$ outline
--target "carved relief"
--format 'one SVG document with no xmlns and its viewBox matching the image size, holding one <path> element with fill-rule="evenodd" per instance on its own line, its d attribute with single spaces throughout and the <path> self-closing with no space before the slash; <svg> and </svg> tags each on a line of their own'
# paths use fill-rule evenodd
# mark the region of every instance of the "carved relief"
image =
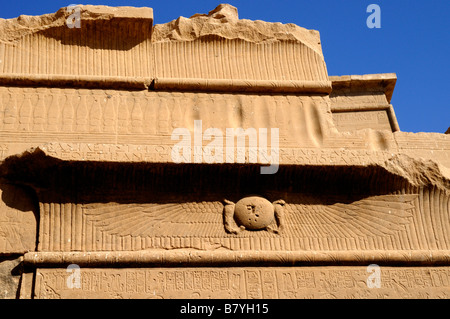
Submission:
<svg viewBox="0 0 450 319">
<path fill-rule="evenodd" d="M 60 121 L 61 113 L 60 109 L 63 104 L 61 102 L 61 96 L 58 92 L 54 90 L 50 90 L 51 92 L 51 103 L 48 110 L 48 116 L 47 131 L 54 132 L 59 130 L 58 126 L 59 126 Z"/>
<path fill-rule="evenodd" d="M 359 111 L 337 112 L 333 113 L 333 119 L 339 131 L 354 131 L 360 129 L 365 129 L 370 128 L 378 130 L 385 130 L 392 131 L 388 115 L 386 110 L 381 110 L 377 111 Z"/>
<path fill-rule="evenodd" d="M 19 122 L 18 129 L 22 131 L 26 131 L 30 130 L 30 124 L 32 120 L 32 112 L 31 97 L 28 95 L 26 95 L 20 108 L 19 113 Z"/>
<path fill-rule="evenodd" d="M 115 90 L 96 90 L 52 88 L 28 88 L 24 89 L 14 88 L 7 89 L 0 87 L 0 94 L 4 109 L 2 114 L 0 130 L 7 131 L 17 139 L 23 140 L 25 135 L 46 142 L 62 139 L 68 142 L 81 139 L 94 142 L 100 138 L 115 142 L 116 134 L 121 135 L 126 142 L 139 143 L 153 141 L 157 144 L 168 144 L 173 145 L 173 141 L 169 138 L 174 128 L 184 127 L 192 131 L 194 120 L 201 119 L 204 128 L 218 128 L 225 132 L 227 128 L 244 127 L 265 128 L 278 127 L 283 140 L 288 145 L 302 144 L 312 146 L 321 144 L 322 134 L 325 129 L 325 116 L 318 111 L 321 98 L 293 96 L 280 98 L 267 95 L 258 95 L 203 93 L 127 92 Z M 285 126 L 285 119 L 289 116 L 296 118 L 296 122 Z M 60 132 L 71 132 L 71 135 L 61 135 Z M 219 102 L 221 107 L 215 108 Z"/>
<path fill-rule="evenodd" d="M 35 249 L 37 236 L 36 231 L 37 227 L 37 223 L 35 215 L 36 209 L 31 196 L 31 192 L 21 187 L 0 183 L 0 254 L 21 253 Z"/>
<path fill-rule="evenodd" d="M 228 233 L 236 234 L 246 229 L 251 230 L 265 230 L 278 233 L 282 230 L 283 224 L 283 207 L 285 203 L 283 200 L 279 200 L 272 203 L 262 197 L 254 196 L 241 199 L 235 205 L 232 201 L 225 200 L 224 215 L 224 220 L 225 228 Z M 271 226 L 275 220 L 276 226 Z"/>
<path fill-rule="evenodd" d="M 103 204 L 62 204 L 50 203 L 41 205 L 40 250 L 45 251 L 78 250 L 86 251 L 135 250 L 154 248 L 174 249 L 179 248 L 193 248 L 207 250 L 221 247 L 233 250 L 277 250 L 281 248 L 290 251 L 304 250 L 405 249 L 448 249 L 448 239 L 445 234 L 448 225 L 435 222 L 438 214 L 448 214 L 449 208 L 443 193 L 437 191 L 434 200 L 440 198 L 443 202 L 435 207 L 442 207 L 442 211 L 423 209 L 424 195 L 406 194 L 374 196 L 352 201 L 345 200 L 341 197 L 334 198 L 330 196 L 325 199 L 319 196 L 303 195 L 289 195 L 286 202 L 279 200 L 272 203 L 260 197 L 248 197 L 234 204 L 228 200 L 223 204 L 219 201 L 185 202 L 181 203 Z M 429 228 L 423 229 L 421 219 L 430 220 L 435 230 L 442 235 L 437 247 Z M 61 233 L 58 229 L 65 229 L 66 238 L 59 237 Z M 427 195 L 435 192 L 426 191 Z"/>
<path fill-rule="evenodd" d="M 80 6 L 85 24 L 79 31 L 66 28 L 67 12 L 0 21 L 0 255 L 21 254 L 28 272 L 21 277 L 22 297 L 53 298 L 367 298 L 450 298 L 450 227 L 449 158 L 450 140 L 445 134 L 413 134 L 397 132 L 399 128 L 390 102 L 396 78 L 393 74 L 328 77 L 318 32 L 296 26 L 238 19 L 236 7 L 220 5 L 212 11 L 154 26 L 152 8 L 120 9 L 101 6 Z M 249 160 L 250 150 L 241 164 L 235 158 L 223 165 L 200 160 L 192 164 L 175 164 L 171 152 L 175 143 L 170 137 L 175 128 L 187 128 L 183 136 L 196 135 L 195 120 L 201 120 L 203 131 L 211 127 L 225 133 L 228 129 L 279 129 L 279 170 L 270 176 L 260 173 L 260 164 Z M 384 266 L 379 290 L 367 288 L 365 263 L 378 262 Z M 66 262 L 82 265 L 80 288 L 67 287 Z M 205 151 L 209 141 L 201 136 L 199 150 Z"/>
<path fill-rule="evenodd" d="M 9 94 L 9 96 L 6 103 L 5 102 L 5 107 L 3 120 L 4 124 L 3 128 L 6 130 L 11 130 L 15 129 L 15 125 L 17 121 L 18 114 L 18 110 L 17 103 L 16 99 L 12 97 L 12 94 Z"/>
<path fill-rule="evenodd" d="M 368 273 L 365 267 L 330 267 L 319 269 L 315 267 L 283 267 L 279 268 L 267 267 L 263 269 L 251 267 L 243 268 L 214 268 L 209 267 L 196 270 L 185 268 L 174 268 L 104 269 L 86 268 L 81 271 L 81 288 L 68 288 L 66 283 L 68 275 L 65 269 L 49 269 L 41 268 L 37 270 L 36 297 L 40 299 L 57 298 L 170 298 L 178 298 L 193 299 L 202 298 L 261 299 L 310 298 L 314 299 L 331 298 L 347 299 L 364 298 L 439 298 L 448 299 L 450 295 L 450 270 L 446 267 L 383 267 L 381 274 L 381 287 L 376 289 L 369 288 L 367 284 Z"/>
<path fill-rule="evenodd" d="M 133 78 L 177 78 L 214 79 L 279 80 L 328 81 L 328 77 L 318 33 L 292 25 L 285 25 L 261 21 L 239 20 L 236 12 L 231 18 L 229 9 L 219 10 L 227 19 L 218 19 L 211 15 L 196 15 L 188 19 L 184 18 L 153 26 L 153 14 L 151 8 L 128 8 L 127 14 L 117 12 L 116 8 L 111 8 L 104 6 L 79 6 L 84 24 L 82 28 L 68 29 L 65 23 L 70 14 L 64 7 L 55 13 L 32 19 L 25 17 L 4 22 L 0 26 L 4 39 L 0 46 L 1 73 L 11 74 L 72 75 L 81 76 L 85 75 L 98 76 L 103 79 L 108 76 L 125 76 Z M 27 59 L 18 59 L 15 57 L 26 56 L 24 52 L 40 52 Z"/>
<path fill-rule="evenodd" d="M 72 132 L 73 128 L 74 121 L 75 115 L 75 110 L 73 105 L 71 99 L 67 98 L 66 97 L 64 103 L 62 106 L 62 112 L 61 116 L 62 120 L 61 127 L 61 131 L 66 132 Z M 52 112 L 53 114 L 53 110 L 52 108 Z"/>
</svg>

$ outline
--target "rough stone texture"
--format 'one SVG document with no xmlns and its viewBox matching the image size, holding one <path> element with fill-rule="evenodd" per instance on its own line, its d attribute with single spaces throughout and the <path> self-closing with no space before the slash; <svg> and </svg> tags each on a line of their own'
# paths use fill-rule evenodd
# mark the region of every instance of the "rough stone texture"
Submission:
<svg viewBox="0 0 450 319">
<path fill-rule="evenodd" d="M 22 273 L 20 264 L 23 258 L 24 257 L 4 257 L 0 256 L 0 299 L 15 299 L 18 297 L 18 293 L 20 278 L 20 276 Z"/>
<path fill-rule="evenodd" d="M 393 107 L 390 103 L 397 78 L 395 74 L 377 74 L 373 75 L 366 75 L 360 76 L 356 75 L 339 77 L 335 76 L 329 76 L 333 88 L 330 97 L 334 124 L 339 131 L 352 131 L 370 128 L 378 131 L 387 130 L 395 132 L 400 130 L 394 111 Z"/>
<path fill-rule="evenodd" d="M 75 12 L 68 7 L 62 8 L 55 13 L 47 14 L 40 16 L 34 16 L 22 15 L 17 18 L 11 19 L 0 19 L 0 31 L 2 43 L 14 43 L 31 34 L 35 34 L 40 33 L 46 30 L 55 29 L 67 28 L 66 22 Z M 153 21 L 153 12 L 152 8 L 118 7 L 111 7 L 99 5 L 98 6 L 88 5 L 76 5 L 79 10 L 80 18 L 83 23 L 88 23 L 92 22 L 97 23 L 106 21 L 111 22 L 111 20 L 123 20 L 128 19 L 133 21 L 140 20 L 149 20 L 151 24 Z"/>
<path fill-rule="evenodd" d="M 0 187 L 0 252 L 6 297 L 37 298 L 367 298 L 448 298 L 450 291 L 450 136 L 446 134 L 400 132 L 391 101 L 397 77 L 393 73 L 328 77 L 318 32 L 292 25 L 239 19 L 236 7 L 221 4 L 210 12 L 153 26 L 152 9 L 81 6 L 81 28 L 68 29 L 64 22 L 70 13 L 64 8 L 53 14 L 0 21 Z M 246 129 L 249 142 L 267 129 L 268 154 L 249 147 L 243 152 L 236 146 L 246 138 L 233 136 L 238 128 Z M 178 141 L 171 138 L 173 131 L 182 128 L 178 137 L 191 144 L 199 140 L 201 144 L 177 163 L 172 154 Z M 368 287 L 368 264 L 381 265 L 381 287 L 376 290 Z M 80 265 L 80 287 L 68 287 L 68 264 Z M 213 153 L 205 130 L 216 128 L 215 141 L 219 145 L 214 162 L 206 158 Z M 278 159 L 280 164 L 275 174 L 261 174 L 261 168 Z M 19 261 L 9 255 L 22 256 L 25 269 L 15 267 Z M 279 150 L 271 149 L 277 133 L 271 129 L 278 129 Z"/>
<path fill-rule="evenodd" d="M 135 78 L 190 79 L 262 80 L 273 85 L 278 81 L 328 81 L 327 73 L 318 32 L 307 30 L 291 24 L 270 23 L 261 21 L 237 20 L 236 7 L 224 5 L 206 16 L 202 15 L 186 19 L 182 17 L 168 24 L 152 26 L 153 17 L 151 8 L 112 8 L 101 6 L 81 6 L 81 28 L 69 28 L 64 24 L 71 11 L 62 8 L 57 13 L 36 17 L 22 16 L 16 19 L 0 21 L 0 30 L 3 39 L 0 43 L 0 75 L 0 82 L 17 81 L 28 83 L 32 80 L 41 82 L 46 79 L 46 75 L 58 75 L 60 82 L 71 81 L 68 86 L 88 80 L 108 82 L 111 77 L 122 80 Z"/>
<path fill-rule="evenodd" d="M 259 20 L 255 21 L 238 18 L 237 8 L 227 4 L 222 4 L 207 14 L 196 14 L 189 18 L 180 17 L 177 19 L 168 23 L 154 26 L 153 42 L 180 41 L 189 41 L 196 40 L 203 37 L 215 36 L 227 39 L 238 39 L 254 43 L 270 43 L 282 41 L 287 41 L 301 43 L 306 45 L 322 56 L 322 53 L 319 32 L 315 30 L 308 30 L 300 27 L 294 24 L 286 24 L 265 22 Z"/>
<path fill-rule="evenodd" d="M 38 207 L 37 200 L 33 191 L 22 186 L 0 183 L 0 252 L 5 253 L 24 253 L 28 251 L 32 251 L 36 249 L 37 223 L 36 216 L 38 216 Z"/>
</svg>

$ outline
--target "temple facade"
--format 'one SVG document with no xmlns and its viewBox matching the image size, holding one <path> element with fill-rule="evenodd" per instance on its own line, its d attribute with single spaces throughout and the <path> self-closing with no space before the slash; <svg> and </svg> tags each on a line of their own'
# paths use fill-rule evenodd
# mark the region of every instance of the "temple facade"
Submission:
<svg viewBox="0 0 450 319">
<path fill-rule="evenodd" d="M 236 7 L 223 3 L 210 12 L 154 26 L 152 8 L 112 7 L 87 5 L 64 8 L 52 14 L 0 20 L 0 282 L 2 298 L 256 298 L 450 298 L 450 134 L 401 132 L 391 101 L 397 79 L 395 73 L 339 76 L 329 76 L 323 54 L 319 32 L 288 24 L 239 19 Z"/>
</svg>

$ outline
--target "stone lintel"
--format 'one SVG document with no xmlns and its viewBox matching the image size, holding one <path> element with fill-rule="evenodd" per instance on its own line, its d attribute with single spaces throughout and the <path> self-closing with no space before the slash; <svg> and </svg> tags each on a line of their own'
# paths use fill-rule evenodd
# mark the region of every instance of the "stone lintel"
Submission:
<svg viewBox="0 0 450 319">
<path fill-rule="evenodd" d="M 302 94 L 329 94 L 331 91 L 331 81 L 325 81 L 278 80 L 256 80 L 222 79 L 180 78 L 160 78 L 138 77 L 116 76 L 98 76 L 92 75 L 78 76 L 74 75 L 24 74 L 17 73 L 15 74 L 0 74 L 0 85 L 9 86 L 49 87 L 60 88 L 79 88 L 102 89 L 125 89 L 134 90 L 177 91 L 221 92 L 232 93 L 244 92 L 249 93 L 279 93 Z"/>
<path fill-rule="evenodd" d="M 355 75 L 333 76 L 329 76 L 329 79 L 332 83 L 333 90 L 332 93 L 345 92 L 368 92 L 379 91 L 384 92 L 389 103 L 390 103 L 396 83 L 397 77 L 395 73 L 386 73 L 382 74 L 375 74 Z"/>
<path fill-rule="evenodd" d="M 267 80 L 211 79 L 189 78 L 156 78 L 153 83 L 153 88 L 156 90 L 193 91 L 214 92 L 250 92 L 273 93 L 292 93 L 329 94 L 331 91 L 331 81 L 317 81 L 273 80 L 275 81 Z"/>
<path fill-rule="evenodd" d="M 143 251 L 119 251 L 97 252 L 29 252 L 24 255 L 24 263 L 38 267 L 49 267 L 62 266 L 66 264 L 76 264 L 82 267 L 96 267 L 139 266 L 146 267 L 169 266 L 222 266 L 229 265 L 282 266 L 309 265 L 366 265 L 373 264 L 384 265 L 435 266 L 450 265 L 450 251 L 443 250 L 429 251 L 422 250 L 406 251 L 323 251 L 318 252 L 312 251 L 211 251 L 187 250 L 145 250 Z"/>
</svg>

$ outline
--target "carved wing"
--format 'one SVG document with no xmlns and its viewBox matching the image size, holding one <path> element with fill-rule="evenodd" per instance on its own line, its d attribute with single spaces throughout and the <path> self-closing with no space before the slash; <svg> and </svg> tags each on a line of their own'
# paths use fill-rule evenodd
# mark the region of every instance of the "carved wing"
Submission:
<svg viewBox="0 0 450 319">
<path fill-rule="evenodd" d="M 404 194 L 402 195 L 386 195 L 369 197 L 356 201 L 345 203 L 335 201 L 323 200 L 312 197 L 301 197 L 301 204 L 286 204 L 286 224 L 290 231 L 296 233 L 301 233 L 305 236 L 322 237 L 334 237 L 338 238 L 351 237 L 382 236 L 390 235 L 405 229 L 405 225 L 411 222 L 414 206 L 412 203 L 417 197 L 417 195 Z M 327 201 L 331 204 L 323 204 Z"/>
<path fill-rule="evenodd" d="M 283 230 L 278 234 L 274 234 L 264 231 L 245 231 L 233 236 L 244 237 L 317 237 L 325 238 L 330 237 L 343 238 L 391 235 L 405 229 L 405 225 L 411 221 L 414 207 L 413 202 L 418 195 L 386 195 L 369 197 L 355 201 L 344 202 L 334 199 L 303 195 L 297 195 L 287 200 L 284 207 Z M 156 236 L 210 237 L 222 237 L 227 235 L 224 226 L 224 220 L 223 216 L 224 206 L 222 202 L 217 201 L 205 202 L 172 203 L 158 204 L 154 203 L 132 204 L 120 204 L 116 203 L 100 204 L 86 204 L 82 207 L 85 220 L 92 224 L 96 230 L 110 235 L 139 237 Z"/>
<path fill-rule="evenodd" d="M 185 235 L 193 235 L 196 233 L 201 236 L 203 232 L 208 230 L 204 228 L 216 227 L 223 229 L 222 213 L 223 205 L 219 202 L 196 202 L 192 203 L 142 204 L 119 204 L 115 203 L 101 204 L 89 204 L 83 205 L 83 211 L 88 221 L 92 222 L 97 229 L 104 232 L 121 236 L 130 235 L 134 237 L 140 236 L 142 237 L 164 235 L 168 233 L 177 233 Z"/>
</svg>

